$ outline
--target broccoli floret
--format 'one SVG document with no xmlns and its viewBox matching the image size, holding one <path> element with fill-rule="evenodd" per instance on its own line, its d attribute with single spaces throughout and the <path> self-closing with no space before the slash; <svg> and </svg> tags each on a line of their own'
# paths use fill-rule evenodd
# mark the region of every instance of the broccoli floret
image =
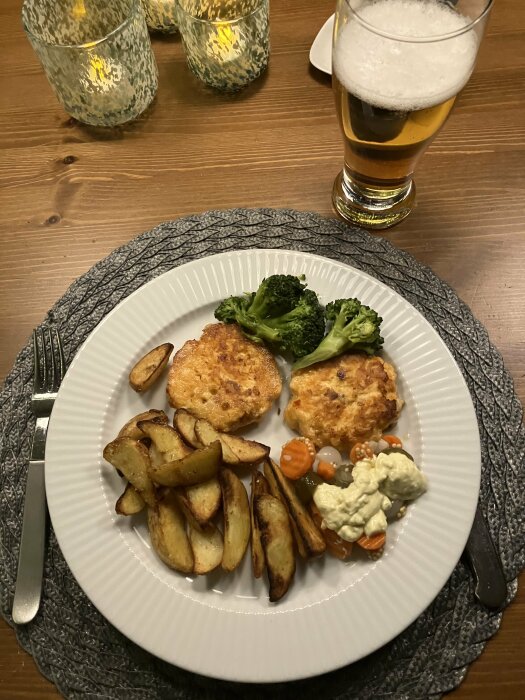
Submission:
<svg viewBox="0 0 525 700">
<path fill-rule="evenodd" d="M 311 353 L 318 345 L 324 335 L 325 329 L 325 321 L 323 308 L 320 304 L 316 293 L 311 290 L 306 289 L 292 310 L 276 318 L 265 320 L 265 326 L 279 333 L 279 337 L 271 341 L 283 353 L 290 353 L 297 358 Z"/>
<path fill-rule="evenodd" d="M 246 336 L 259 343 L 265 342 L 272 346 L 273 350 L 282 354 L 291 354 L 296 358 L 308 354 L 318 345 L 324 334 L 325 326 L 324 312 L 314 291 L 305 289 L 306 285 L 302 283 L 304 277 L 294 277 L 290 275 L 273 275 L 263 281 L 255 294 L 247 294 L 242 297 L 231 297 L 223 301 L 215 311 L 215 318 L 226 323 L 237 322 Z"/>
<path fill-rule="evenodd" d="M 277 317 L 292 310 L 298 302 L 306 286 L 303 282 L 304 276 L 299 276 L 276 274 L 264 279 L 255 293 L 250 296 L 249 312 L 252 316 L 262 319 Z"/>
<path fill-rule="evenodd" d="M 380 349 L 383 343 L 383 339 L 380 334 L 380 327 L 382 320 L 374 310 L 364 305 L 358 299 L 340 299 L 328 304 L 325 311 L 326 320 L 333 323 L 328 333 L 313 352 L 299 359 L 293 366 L 293 370 L 302 369 L 311 365 L 337 356 L 350 350 L 357 350 L 372 355 Z"/>
<path fill-rule="evenodd" d="M 244 297 L 236 296 L 232 296 L 223 300 L 215 310 L 214 314 L 216 319 L 225 323 L 232 323 L 237 322 L 237 318 L 245 315 L 251 299 L 251 295 L 245 295 Z"/>
</svg>

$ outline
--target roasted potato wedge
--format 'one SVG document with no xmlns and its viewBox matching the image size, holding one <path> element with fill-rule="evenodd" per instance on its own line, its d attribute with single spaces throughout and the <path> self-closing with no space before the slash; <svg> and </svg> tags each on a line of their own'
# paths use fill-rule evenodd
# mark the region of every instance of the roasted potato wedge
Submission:
<svg viewBox="0 0 525 700">
<path fill-rule="evenodd" d="M 296 548 L 302 559 L 307 559 L 309 555 L 298 527 L 290 512 L 288 505 L 274 475 L 268 460 L 266 460 L 263 465 L 264 474 L 268 484 L 270 494 L 281 501 L 286 508 L 290 519 L 290 524 Z"/>
<path fill-rule="evenodd" d="M 238 436 L 218 432 L 209 422 L 203 419 L 197 419 L 195 423 L 195 432 L 197 439 L 206 444 L 218 439 L 221 443 L 224 463 L 231 465 L 244 464 L 248 465 L 260 462 L 268 456 L 270 448 L 254 441 L 248 440 Z"/>
<path fill-rule="evenodd" d="M 269 488 L 265 477 L 260 471 L 254 471 L 252 474 L 250 504 L 251 532 L 251 542 L 252 564 L 253 573 L 255 578 L 260 578 L 263 572 L 265 563 L 264 554 L 260 538 L 260 533 L 254 509 L 254 501 L 257 496 L 269 493 Z"/>
<path fill-rule="evenodd" d="M 138 414 L 129 420 L 121 429 L 118 434 L 118 437 L 122 437 L 126 436 L 137 440 L 147 437 L 140 429 L 137 424 L 139 421 L 154 420 L 168 425 L 168 417 L 164 411 L 155 409 L 149 409 L 149 410 Z"/>
<path fill-rule="evenodd" d="M 216 526 L 212 525 L 210 529 L 204 532 L 190 526 L 189 531 L 189 539 L 193 551 L 194 561 L 194 573 L 200 575 L 209 573 L 220 565 L 223 557 L 223 539 L 222 534 Z"/>
<path fill-rule="evenodd" d="M 136 391 L 140 393 L 145 391 L 151 387 L 160 376 L 163 370 L 167 364 L 174 347 L 171 343 L 165 343 L 152 349 L 136 363 L 130 372 L 129 377 L 130 386 Z"/>
<path fill-rule="evenodd" d="M 222 453 L 222 459 L 226 464 L 235 465 L 241 462 L 235 453 L 231 449 L 221 438 L 223 437 L 209 422 L 203 419 L 197 419 L 195 425 L 195 433 L 198 440 L 204 445 L 208 445 L 215 441 L 219 440 L 221 445 Z"/>
<path fill-rule="evenodd" d="M 201 525 L 204 525 L 212 519 L 217 513 L 221 507 L 222 499 L 221 489 L 217 476 L 211 479 L 202 483 L 187 487 L 183 489 L 187 502 L 188 507 L 196 521 Z"/>
<path fill-rule="evenodd" d="M 264 459 L 268 457 L 270 451 L 269 447 L 257 442 L 243 438 L 239 436 L 220 433 L 221 442 L 226 444 L 235 455 L 240 463 L 249 465 L 259 463 Z"/>
<path fill-rule="evenodd" d="M 154 508 L 148 508 L 148 524 L 151 540 L 154 548 L 158 555 L 169 567 L 185 573 L 192 573 L 194 565 L 193 551 L 186 532 L 186 525 L 184 517 L 178 506 L 174 492 L 167 492 Z"/>
<path fill-rule="evenodd" d="M 163 455 L 157 448 L 154 443 L 151 443 L 148 449 L 150 461 L 152 467 L 157 467 L 162 465 L 166 463 Z"/>
<path fill-rule="evenodd" d="M 129 437 L 120 437 L 107 444 L 103 452 L 104 459 L 121 472 L 128 482 L 132 484 L 149 506 L 154 507 L 156 502 L 155 488 L 149 476 L 149 471 L 151 467 L 148 449 L 139 442 Z"/>
<path fill-rule="evenodd" d="M 220 442 L 216 441 L 206 447 L 192 452 L 183 458 L 155 466 L 150 463 L 149 475 L 152 481 L 160 485 L 169 486 L 189 486 L 207 481 L 216 476 L 220 466 L 222 454 Z"/>
<path fill-rule="evenodd" d="M 309 555 L 314 556 L 322 554 L 326 549 L 326 544 L 322 534 L 313 521 L 308 511 L 295 492 L 293 485 L 284 475 L 277 464 L 272 460 L 268 460 L 272 471 L 288 506 L 291 515 L 296 523 Z"/>
<path fill-rule="evenodd" d="M 286 593 L 293 579 L 295 572 L 295 558 L 293 540 L 288 513 L 285 507 L 280 500 L 268 494 L 256 496 L 254 506 L 265 557 L 270 587 L 269 592 L 269 598 L 271 602 L 276 602 Z"/>
<path fill-rule="evenodd" d="M 128 516 L 141 512 L 145 505 L 145 501 L 133 486 L 128 482 L 124 491 L 117 501 L 115 506 L 115 510 L 117 514 Z"/>
<path fill-rule="evenodd" d="M 137 427 L 150 439 L 155 447 L 152 451 L 155 461 L 162 459 L 164 463 L 181 459 L 191 453 L 192 449 L 185 444 L 177 431 L 169 425 L 156 422 L 156 420 L 138 421 Z"/>
<path fill-rule="evenodd" d="M 173 425 L 180 434 L 187 444 L 197 449 L 204 446 L 202 442 L 197 437 L 195 431 L 196 418 L 191 413 L 184 409 L 179 409 L 174 412 Z"/>
<path fill-rule="evenodd" d="M 178 487 L 174 492 L 179 506 L 189 526 L 194 529 L 198 530 L 202 532 L 208 531 L 213 528 L 213 524 L 208 522 L 200 523 L 195 517 L 190 507 L 189 502 L 182 487 Z"/>
<path fill-rule="evenodd" d="M 234 571 L 243 559 L 250 537 L 250 510 L 247 492 L 243 484 L 233 471 L 228 468 L 223 468 L 219 473 L 219 480 L 222 492 L 224 521 L 224 549 L 221 567 L 226 571 Z"/>
</svg>

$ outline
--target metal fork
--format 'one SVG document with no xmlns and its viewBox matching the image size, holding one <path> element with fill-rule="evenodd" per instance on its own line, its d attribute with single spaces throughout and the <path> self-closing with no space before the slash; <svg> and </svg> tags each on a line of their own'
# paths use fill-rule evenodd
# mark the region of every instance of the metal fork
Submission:
<svg viewBox="0 0 525 700">
<path fill-rule="evenodd" d="M 49 419 L 60 384 L 64 376 L 66 368 L 65 358 L 59 333 L 57 328 L 33 331 L 34 384 L 31 405 L 32 411 L 36 417 L 36 422 L 27 477 L 22 533 L 12 614 L 13 620 L 16 624 L 26 624 L 34 618 L 39 608 L 41 595 L 46 531 L 46 508 L 44 475 L 45 445 Z"/>
</svg>

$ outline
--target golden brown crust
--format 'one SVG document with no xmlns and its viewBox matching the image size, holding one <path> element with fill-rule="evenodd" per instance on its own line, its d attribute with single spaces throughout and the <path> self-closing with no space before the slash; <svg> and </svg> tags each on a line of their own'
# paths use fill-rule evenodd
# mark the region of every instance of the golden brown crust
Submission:
<svg viewBox="0 0 525 700">
<path fill-rule="evenodd" d="M 207 419 L 218 431 L 229 432 L 259 420 L 281 393 L 282 381 L 274 358 L 266 349 L 246 338 L 236 324 L 218 324 L 206 325 L 200 340 L 189 340 L 175 355 L 169 373 L 167 391 L 170 404 L 176 408 L 185 408 L 197 417 Z"/>
<path fill-rule="evenodd" d="M 396 373 L 394 367 L 377 356 L 369 356 L 361 354 L 346 354 L 293 373 L 290 385 L 291 397 L 284 414 L 286 423 L 303 436 L 311 439 L 318 447 L 330 445 L 348 453 L 354 443 L 368 439 L 377 440 L 385 430 L 396 421 L 403 404 L 397 394 L 396 383 Z"/>
</svg>

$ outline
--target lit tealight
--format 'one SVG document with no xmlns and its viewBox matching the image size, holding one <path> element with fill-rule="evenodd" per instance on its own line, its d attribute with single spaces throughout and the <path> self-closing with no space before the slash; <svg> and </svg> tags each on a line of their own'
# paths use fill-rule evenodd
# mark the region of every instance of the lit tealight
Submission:
<svg viewBox="0 0 525 700">
<path fill-rule="evenodd" d="M 115 61 L 94 54 L 90 57 L 85 76 L 81 80 L 83 84 L 89 92 L 107 92 L 113 89 L 119 85 L 123 78 L 123 73 L 121 65 Z"/>
<path fill-rule="evenodd" d="M 74 4 L 72 9 L 73 17 L 77 20 L 81 19 L 81 18 L 85 17 L 86 13 L 86 9 L 85 7 L 84 0 L 77 0 Z"/>
<path fill-rule="evenodd" d="M 243 50 L 241 34 L 237 28 L 227 23 L 215 25 L 214 31 L 210 36 L 206 49 L 206 51 L 209 57 L 224 63 L 230 62 L 239 58 L 242 54 Z"/>
<path fill-rule="evenodd" d="M 80 81 L 88 98 L 87 104 L 92 113 L 102 116 L 127 109 L 135 98 L 135 92 L 128 79 L 126 71 L 120 63 L 111 59 L 95 54 L 91 54 Z"/>
</svg>

